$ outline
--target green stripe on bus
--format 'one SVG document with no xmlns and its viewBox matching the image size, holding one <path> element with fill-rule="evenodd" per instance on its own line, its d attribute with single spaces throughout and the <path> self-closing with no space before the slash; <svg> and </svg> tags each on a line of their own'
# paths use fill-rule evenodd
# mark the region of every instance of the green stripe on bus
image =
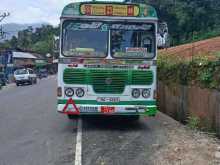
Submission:
<svg viewBox="0 0 220 165">
<path fill-rule="evenodd" d="M 95 100 L 74 100 L 75 104 L 84 104 L 99 105 L 149 105 L 147 106 L 152 105 L 156 105 L 156 101 L 155 100 L 149 101 L 129 101 L 113 102 L 98 102 Z M 67 100 L 65 99 L 59 99 L 58 102 L 58 104 L 66 104 L 67 102 Z"/>
</svg>

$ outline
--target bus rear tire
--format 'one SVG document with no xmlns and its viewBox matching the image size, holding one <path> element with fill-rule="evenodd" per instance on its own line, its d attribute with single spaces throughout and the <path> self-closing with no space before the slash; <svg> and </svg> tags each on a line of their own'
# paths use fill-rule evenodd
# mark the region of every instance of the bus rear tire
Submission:
<svg viewBox="0 0 220 165">
<path fill-rule="evenodd" d="M 30 81 L 29 79 L 29 84 L 32 85 L 33 85 L 33 79 L 31 79 Z"/>
<path fill-rule="evenodd" d="M 34 84 L 37 84 L 37 78 L 34 79 Z"/>
<path fill-rule="evenodd" d="M 69 114 L 67 115 L 70 120 L 78 119 L 80 117 L 77 115 L 73 115 Z"/>
<path fill-rule="evenodd" d="M 127 119 L 132 122 L 135 122 L 139 120 L 140 116 L 141 115 L 129 115 L 131 116 L 127 116 Z"/>
</svg>

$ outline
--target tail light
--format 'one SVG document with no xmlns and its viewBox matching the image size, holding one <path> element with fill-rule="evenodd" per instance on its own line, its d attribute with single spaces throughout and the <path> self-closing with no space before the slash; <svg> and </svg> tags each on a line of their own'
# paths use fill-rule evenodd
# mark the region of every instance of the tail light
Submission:
<svg viewBox="0 0 220 165">
<path fill-rule="evenodd" d="M 78 64 L 72 63 L 73 64 L 68 64 L 68 67 L 78 67 Z"/>
<path fill-rule="evenodd" d="M 157 98 L 157 90 L 154 90 L 153 98 L 156 100 Z"/>
<path fill-rule="evenodd" d="M 138 69 L 149 69 L 150 67 L 150 65 L 148 64 L 143 64 L 141 65 L 140 66 L 139 64 Z"/>
<path fill-rule="evenodd" d="M 63 88 L 59 87 L 57 89 L 57 95 L 58 97 L 62 97 L 62 89 Z"/>
</svg>

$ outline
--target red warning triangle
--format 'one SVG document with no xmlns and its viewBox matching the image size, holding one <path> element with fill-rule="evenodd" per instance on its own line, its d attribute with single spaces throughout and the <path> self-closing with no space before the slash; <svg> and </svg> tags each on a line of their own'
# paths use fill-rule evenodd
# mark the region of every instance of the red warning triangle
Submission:
<svg viewBox="0 0 220 165">
<path fill-rule="evenodd" d="M 64 105 L 63 113 L 77 115 L 81 114 L 80 113 L 80 112 L 75 103 L 73 99 L 71 97 L 67 102 L 65 106 Z M 68 111 L 68 107 L 71 106 L 73 106 L 73 109 L 75 109 L 75 111 Z"/>
</svg>

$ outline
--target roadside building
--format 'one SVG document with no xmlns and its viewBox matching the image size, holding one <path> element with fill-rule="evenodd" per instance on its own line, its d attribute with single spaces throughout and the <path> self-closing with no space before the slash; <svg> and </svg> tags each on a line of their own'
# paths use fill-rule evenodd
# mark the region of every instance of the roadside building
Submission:
<svg viewBox="0 0 220 165">
<path fill-rule="evenodd" d="M 44 56 L 40 54 L 35 54 L 33 55 L 37 57 L 37 58 L 35 62 L 36 63 L 36 67 L 35 67 L 37 72 L 41 70 L 47 70 L 48 74 L 53 74 L 57 73 L 57 68 L 58 60 L 55 60 L 53 55 L 52 55 L 48 53 L 46 56 Z"/>
<path fill-rule="evenodd" d="M 6 79 L 7 79 L 7 77 L 12 71 L 13 73 L 13 58 L 12 51 L 6 50 L 2 51 L 0 51 L 0 73 L 3 74 Z"/>
<path fill-rule="evenodd" d="M 37 58 L 32 53 L 16 51 L 6 50 L 8 51 L 4 51 L 0 52 L 0 72 L 3 72 L 5 76 L 9 81 L 9 82 L 13 81 L 13 74 L 16 69 L 23 68 L 35 68 L 35 62 Z"/>
<path fill-rule="evenodd" d="M 25 68 L 30 68 L 34 69 L 37 73 L 42 69 L 47 71 L 49 74 L 53 74 L 56 73 L 57 69 L 57 60 L 53 61 L 53 56 L 49 57 L 39 54 L 30 52 L 26 52 L 16 51 L 6 50 L 8 51 L 1 51 L 0 54 L 0 73 L 3 73 L 5 76 L 9 81 L 13 81 L 13 74 L 16 69 Z"/>
<path fill-rule="evenodd" d="M 0 57 L 0 73 L 4 71 L 3 56 L 1 54 Z"/>
<path fill-rule="evenodd" d="M 48 65 L 47 58 L 44 56 L 40 54 L 34 53 L 33 55 L 38 58 L 35 60 L 35 69 L 37 72 L 41 69 L 48 69 Z"/>
<path fill-rule="evenodd" d="M 52 65 L 52 69 L 55 75 L 58 71 L 58 59 L 53 59 Z"/>
<path fill-rule="evenodd" d="M 37 59 L 38 58 L 31 53 L 23 52 L 18 52 L 14 51 L 12 52 L 13 56 L 13 65 L 14 69 L 23 68 L 34 68 L 35 66 L 35 62 Z"/>
</svg>

